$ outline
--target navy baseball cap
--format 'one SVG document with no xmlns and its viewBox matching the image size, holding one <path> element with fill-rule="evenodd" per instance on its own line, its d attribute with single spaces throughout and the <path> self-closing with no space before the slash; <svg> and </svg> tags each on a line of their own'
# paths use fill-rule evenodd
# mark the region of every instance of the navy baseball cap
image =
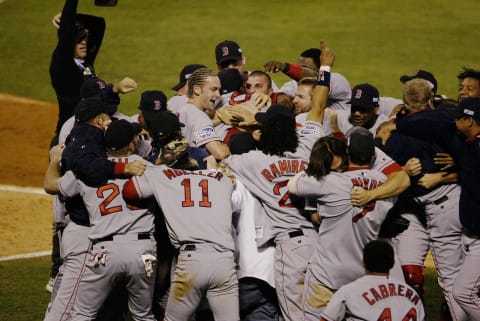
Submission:
<svg viewBox="0 0 480 321">
<path fill-rule="evenodd" d="M 109 104 L 105 104 L 100 98 L 96 97 L 89 97 L 84 99 L 78 103 L 74 110 L 74 114 L 77 122 L 84 122 L 89 120 L 103 113 L 108 114 L 113 114 L 116 110 L 116 106 Z"/>
<path fill-rule="evenodd" d="M 142 130 L 142 127 L 137 123 L 132 123 L 124 119 L 119 120 L 114 120 L 107 128 L 105 132 L 105 145 L 107 149 L 113 151 L 118 150 L 126 146 L 128 146 L 135 136 L 139 134 Z"/>
<path fill-rule="evenodd" d="M 167 111 L 167 98 L 165 94 L 161 91 L 155 90 L 150 90 L 142 92 L 141 97 L 139 109 L 143 112 Z"/>
<path fill-rule="evenodd" d="M 220 93 L 223 95 L 235 91 L 239 91 L 244 83 L 244 79 L 242 75 L 237 68 L 228 68 L 220 71 L 218 74 L 219 80 L 220 78 L 221 86 Z"/>
<path fill-rule="evenodd" d="M 470 97 L 468 98 L 462 99 L 459 103 L 456 110 L 455 115 L 456 118 L 471 117 L 476 119 L 480 119 L 480 98 L 474 97 Z"/>
<path fill-rule="evenodd" d="M 437 92 L 437 88 L 438 84 L 436 79 L 432 73 L 431 72 L 419 69 L 420 70 L 416 70 L 413 74 L 409 75 L 404 75 L 400 77 L 400 82 L 404 83 L 410 80 L 420 78 L 428 81 L 432 87 L 432 92 L 433 90 L 434 94 Z"/>
<path fill-rule="evenodd" d="M 217 45 L 215 49 L 216 62 L 219 66 L 220 65 L 225 62 L 230 61 L 232 61 L 242 59 L 242 50 L 238 44 L 236 42 L 228 40 L 225 40 Z"/>
<path fill-rule="evenodd" d="M 168 111 L 160 111 L 151 117 L 149 124 L 149 130 L 155 135 L 160 135 L 162 136 L 169 132 L 173 132 L 180 131 L 182 127 L 185 127 L 185 125 L 179 121 L 177 115 Z"/>
<path fill-rule="evenodd" d="M 366 83 L 362 83 L 355 86 L 352 90 L 351 99 L 349 103 L 353 106 L 360 107 L 368 109 L 372 109 L 378 106 L 379 102 L 379 92 L 377 88 L 370 84 Z"/>
<path fill-rule="evenodd" d="M 106 88 L 107 88 L 107 85 L 105 81 L 97 77 L 87 77 L 83 82 L 81 87 L 80 88 L 80 97 L 83 98 L 91 97 L 100 94 L 100 92 Z"/>
<path fill-rule="evenodd" d="M 295 119 L 295 115 L 293 110 L 287 106 L 286 105 L 276 104 L 272 104 L 267 110 L 266 112 L 257 112 L 255 115 L 255 119 L 260 123 L 264 123 L 270 119 L 274 118 L 275 116 L 280 115 L 286 116 Z"/>
<path fill-rule="evenodd" d="M 191 76 L 194 71 L 201 68 L 206 68 L 206 66 L 199 64 L 189 64 L 191 65 L 186 65 L 181 71 L 179 75 L 179 83 L 173 87 L 171 89 L 176 91 L 180 89 L 185 85 L 187 81 Z"/>
<path fill-rule="evenodd" d="M 375 143 L 373 134 L 367 129 L 363 127 L 355 126 L 347 132 L 347 137 L 348 151 L 350 160 L 356 164 L 361 165 L 369 165 L 375 155 Z"/>
</svg>

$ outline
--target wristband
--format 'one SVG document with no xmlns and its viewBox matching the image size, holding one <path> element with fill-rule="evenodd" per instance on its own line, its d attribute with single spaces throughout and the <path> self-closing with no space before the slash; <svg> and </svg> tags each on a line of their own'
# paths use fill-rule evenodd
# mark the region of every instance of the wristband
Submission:
<svg viewBox="0 0 480 321">
<path fill-rule="evenodd" d="M 329 87 L 330 83 L 330 75 L 331 75 L 329 71 L 320 70 L 317 79 L 316 84 L 320 86 L 324 86 Z"/>
<path fill-rule="evenodd" d="M 326 71 L 331 72 L 331 66 L 323 65 L 322 65 L 319 70 L 322 71 Z"/>
</svg>

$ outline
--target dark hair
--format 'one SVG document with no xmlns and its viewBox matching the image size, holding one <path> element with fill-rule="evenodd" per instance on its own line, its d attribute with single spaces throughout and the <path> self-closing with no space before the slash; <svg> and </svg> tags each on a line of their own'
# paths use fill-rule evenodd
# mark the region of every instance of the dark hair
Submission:
<svg viewBox="0 0 480 321">
<path fill-rule="evenodd" d="M 384 273 L 388 273 L 390 269 L 394 266 L 394 252 L 393 248 L 387 241 L 381 240 L 375 240 L 370 242 L 364 247 L 363 254 L 363 259 L 366 270 L 370 272 Z"/>
<path fill-rule="evenodd" d="M 332 162 L 335 155 L 342 157 L 342 163 L 341 167 L 346 168 L 348 163 L 347 146 L 345 142 L 341 140 L 334 137 L 329 136 L 325 136 L 317 140 L 313 146 L 310 156 L 309 164 L 305 172 L 309 175 L 319 179 L 324 176 L 330 173 L 331 169 Z"/>
<path fill-rule="evenodd" d="M 311 48 L 302 52 L 300 56 L 302 57 L 314 59 L 313 60 L 317 68 L 319 69 L 321 65 L 320 58 L 321 50 L 317 48 Z"/>
<path fill-rule="evenodd" d="M 249 75 L 250 78 L 250 76 L 255 77 L 262 76 L 266 78 L 267 80 L 267 85 L 269 89 L 272 88 L 272 80 L 270 76 L 270 75 L 263 71 L 259 70 L 254 70 L 256 71 L 252 71 Z"/>
<path fill-rule="evenodd" d="M 239 65 L 238 61 L 242 61 L 242 58 L 238 58 L 240 59 L 233 59 L 225 61 L 219 64 L 220 68 L 223 69 L 229 68 L 230 65 L 235 65 L 235 66 Z"/>
<path fill-rule="evenodd" d="M 463 71 L 457 75 L 458 80 L 462 80 L 466 78 L 472 78 L 476 79 L 480 81 L 480 70 L 476 70 L 471 68 L 463 67 Z"/>
<path fill-rule="evenodd" d="M 282 156 L 286 152 L 295 152 L 298 145 L 298 137 L 296 131 L 296 123 L 295 118 L 280 114 L 277 114 L 265 120 L 262 125 L 260 140 L 257 147 L 265 153 L 265 154 Z"/>
</svg>

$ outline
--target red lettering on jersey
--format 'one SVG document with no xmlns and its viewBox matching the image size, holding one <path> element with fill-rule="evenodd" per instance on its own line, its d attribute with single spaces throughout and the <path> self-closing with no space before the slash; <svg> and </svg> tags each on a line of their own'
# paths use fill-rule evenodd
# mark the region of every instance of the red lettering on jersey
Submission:
<svg viewBox="0 0 480 321">
<path fill-rule="evenodd" d="M 267 170 L 269 169 L 263 169 L 261 173 L 267 180 L 271 182 L 272 181 L 273 181 L 275 177 Z"/>
<path fill-rule="evenodd" d="M 358 178 L 352 178 L 351 181 L 353 186 L 357 186 L 360 187 L 362 186 L 361 183 L 360 179 Z"/>
<path fill-rule="evenodd" d="M 414 294 L 412 290 L 407 288 L 405 296 L 407 298 L 411 301 L 412 299 L 412 295 Z"/>
<path fill-rule="evenodd" d="M 289 162 L 286 160 L 282 160 L 278 162 L 281 174 L 283 175 L 284 174 L 290 172 L 290 162 Z"/>
<path fill-rule="evenodd" d="M 374 305 L 375 303 L 375 301 L 370 299 L 369 300 L 368 293 L 369 292 L 364 292 L 362 295 L 362 296 L 370 305 Z"/>
<path fill-rule="evenodd" d="M 392 296 L 397 296 L 395 284 L 391 283 L 389 283 L 388 286 L 389 292 L 391 297 Z"/>
<path fill-rule="evenodd" d="M 278 177 L 280 175 L 280 171 L 275 164 L 271 163 L 273 164 L 270 164 L 270 168 L 272 173 L 275 177 Z"/>
<path fill-rule="evenodd" d="M 174 173 L 171 169 L 166 169 L 168 170 L 164 170 L 163 173 L 166 177 L 170 180 L 174 178 L 175 178 L 175 174 Z"/>
<path fill-rule="evenodd" d="M 382 298 L 378 292 L 373 288 L 371 288 L 370 291 L 377 302 L 378 301 L 382 299 Z"/>
<path fill-rule="evenodd" d="M 407 313 L 402 320 L 403 321 L 417 321 L 417 312 L 415 308 L 411 308 Z"/>
<path fill-rule="evenodd" d="M 404 289 L 404 286 L 402 285 L 398 285 L 398 295 L 400 296 L 404 296 L 404 291 L 403 293 Z"/>
<path fill-rule="evenodd" d="M 304 171 L 306 167 L 308 164 L 308 162 L 303 160 L 302 159 L 300 169 L 298 170 L 303 171 Z M 300 171 L 295 171 L 298 173 Z"/>
<path fill-rule="evenodd" d="M 379 289 L 381 294 L 384 300 L 385 299 L 389 297 L 389 295 L 388 290 L 386 286 L 386 285 L 381 284 L 380 286 L 379 284 Z"/>
<path fill-rule="evenodd" d="M 184 171 L 177 169 L 173 169 L 173 171 L 176 176 L 180 176 L 184 174 Z"/>
<path fill-rule="evenodd" d="M 415 293 L 414 293 L 415 295 L 411 301 L 412 303 L 417 304 L 418 304 L 418 303 L 420 300 L 419 296 Z"/>
<path fill-rule="evenodd" d="M 298 173 L 299 171 L 299 164 L 298 160 L 292 160 L 291 163 L 291 171 L 295 173 Z"/>
</svg>

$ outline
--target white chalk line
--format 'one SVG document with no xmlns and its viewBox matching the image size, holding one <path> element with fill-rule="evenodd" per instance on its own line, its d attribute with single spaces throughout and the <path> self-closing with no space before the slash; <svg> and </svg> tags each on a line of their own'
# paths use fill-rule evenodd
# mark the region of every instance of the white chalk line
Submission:
<svg viewBox="0 0 480 321">
<path fill-rule="evenodd" d="M 0 191 L 4 191 L 24 193 L 33 194 L 43 195 L 47 195 L 44 190 L 40 188 L 30 187 L 22 187 L 11 185 L 0 185 Z M 2 257 L 0 257 L 0 261 L 7 261 L 21 259 L 32 258 L 46 256 L 51 255 L 51 250 L 49 251 L 43 251 L 28 253 L 14 255 Z"/>
</svg>

